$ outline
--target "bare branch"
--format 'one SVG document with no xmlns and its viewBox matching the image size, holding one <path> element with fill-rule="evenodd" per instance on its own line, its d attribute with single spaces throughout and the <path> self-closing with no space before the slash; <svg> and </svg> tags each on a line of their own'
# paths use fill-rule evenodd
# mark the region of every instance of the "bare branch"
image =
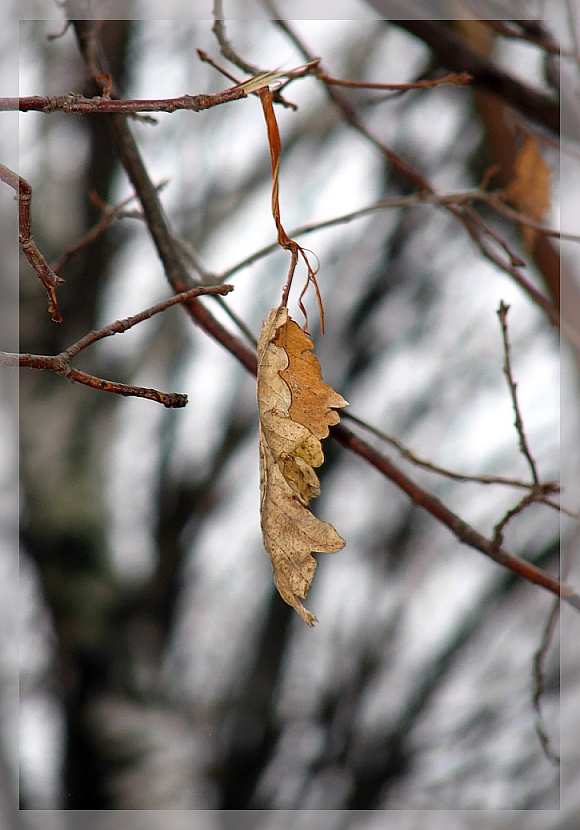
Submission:
<svg viewBox="0 0 580 830">
<path fill-rule="evenodd" d="M 567 601 L 570 605 L 580 611 L 580 596 L 573 589 L 529 562 L 510 553 L 502 547 L 496 548 L 493 542 L 485 537 L 455 514 L 434 496 L 426 491 L 405 475 L 385 456 L 340 424 L 331 428 L 331 434 L 338 442 L 368 461 L 407 494 L 418 505 L 424 509 L 452 531 L 460 541 L 480 551 L 493 560 L 534 584 L 538 585 Z"/>
<path fill-rule="evenodd" d="M 545 726 L 541 706 L 541 701 L 545 688 L 545 680 L 544 667 L 548 651 L 552 642 L 559 616 L 560 602 L 556 600 L 547 619 L 542 640 L 534 656 L 533 669 L 534 686 L 533 705 L 535 712 L 535 728 L 545 755 L 556 765 L 560 765 L 560 758 L 553 748 L 551 740 Z"/>
<path fill-rule="evenodd" d="M 508 510 L 499 522 L 494 526 L 493 543 L 496 548 L 502 547 L 504 537 L 503 533 L 504 529 L 512 518 L 520 513 L 531 504 L 539 500 L 539 494 L 537 488 L 533 488 L 529 493 L 522 497 L 520 501 L 512 508 Z"/>
<path fill-rule="evenodd" d="M 19 241 L 20 247 L 38 276 L 41 283 L 45 288 L 48 296 L 49 307 L 53 322 L 62 322 L 62 317 L 58 309 L 56 294 L 56 286 L 65 282 L 50 267 L 38 249 L 32 236 L 30 208 L 32 193 L 32 188 L 28 182 L 0 163 L 0 179 L 10 186 L 16 193 L 18 200 L 19 228 Z"/>
<path fill-rule="evenodd" d="M 176 304 L 186 302 L 201 295 L 210 294 L 227 294 L 234 288 L 230 284 L 221 286 L 199 286 L 165 300 L 131 317 L 117 321 L 96 331 L 92 331 L 58 355 L 52 356 L 0 352 L 0 365 L 51 370 L 73 382 L 77 382 L 92 388 L 124 396 L 140 397 L 160 403 L 169 408 L 181 408 L 187 404 L 187 396 L 179 393 L 166 393 L 151 388 L 134 386 L 99 378 L 77 369 L 70 365 L 71 359 L 90 345 L 106 337 L 123 332 Z"/>
<path fill-rule="evenodd" d="M 0 365 L 15 367 L 26 367 L 53 371 L 71 381 L 79 383 L 101 391 L 109 392 L 123 396 L 135 396 L 158 402 L 169 408 L 179 408 L 187 405 L 187 396 L 179 393 L 166 393 L 151 388 L 132 386 L 96 377 L 72 367 L 64 355 L 51 356 L 28 354 L 19 354 L 0 352 Z"/>
<path fill-rule="evenodd" d="M 503 370 L 506 376 L 511 395 L 515 418 L 515 426 L 518 434 L 520 450 L 525 457 L 529 465 L 533 480 L 536 486 L 539 482 L 539 478 L 535 461 L 529 448 L 524 429 L 522 416 L 519 407 L 517 396 L 517 384 L 514 382 L 511 367 L 510 348 L 507 325 L 507 314 L 510 308 L 502 300 L 497 313 L 500 321 L 504 348 L 504 365 Z"/>
<path fill-rule="evenodd" d="M 239 85 L 241 83 L 234 75 L 224 68 L 219 65 L 206 51 L 200 48 L 196 48 L 196 51 L 201 61 L 207 63 L 227 78 L 235 83 Z"/>
<path fill-rule="evenodd" d="M 550 504 L 546 497 L 547 493 L 546 486 L 540 482 L 536 465 L 528 445 L 524 429 L 523 422 L 517 398 L 517 385 L 513 379 L 510 355 L 510 347 L 507 326 L 507 315 L 509 307 L 501 301 L 498 311 L 501 326 L 504 351 L 504 363 L 503 370 L 507 380 L 510 392 L 515 418 L 514 424 L 518 433 L 519 445 L 521 451 L 529 465 L 533 480 L 533 484 L 528 494 L 523 497 L 517 505 L 510 509 L 494 527 L 493 545 L 498 549 L 503 543 L 503 533 L 504 529 L 512 518 L 520 513 L 531 504 L 539 501 Z"/>
<path fill-rule="evenodd" d="M 440 85 L 449 84 L 456 86 L 467 86 L 471 81 L 473 77 L 466 72 L 453 72 L 439 78 L 405 83 L 391 83 L 369 82 L 346 80 L 336 78 L 325 73 L 320 74 L 319 78 L 327 84 L 334 86 L 341 86 L 351 88 L 404 91 L 418 89 L 429 89 Z"/>
<path fill-rule="evenodd" d="M 212 13 L 214 18 L 214 24 L 212 29 L 220 46 L 221 54 L 228 60 L 243 71 L 250 75 L 257 75 L 263 72 L 261 68 L 247 62 L 239 56 L 226 36 L 225 25 L 222 0 L 214 0 L 214 4 Z"/>
<path fill-rule="evenodd" d="M 414 464 L 427 470 L 457 481 L 469 481 L 484 484 L 499 484 L 527 490 L 534 488 L 535 484 L 508 477 L 462 474 L 436 465 L 417 456 L 394 437 L 387 434 L 356 416 L 351 411 L 345 411 L 341 414 L 341 418 L 347 418 L 397 449 L 401 455 Z M 544 492 L 559 492 L 560 488 L 556 483 L 551 482 L 544 485 Z"/>
<path fill-rule="evenodd" d="M 128 197 L 115 206 L 111 207 L 97 197 L 96 193 L 89 193 L 89 199 L 102 209 L 102 216 L 85 235 L 65 249 L 57 261 L 51 264 L 52 270 L 57 274 L 74 255 L 93 242 L 114 222 L 122 218 L 136 218 L 143 219 L 142 213 L 134 211 L 128 211 L 123 208 L 136 198 L 135 193 Z M 156 186 L 159 191 L 168 183 L 166 179 Z"/>
<path fill-rule="evenodd" d="M 235 288 L 231 285 L 222 285 L 220 286 L 198 286 L 173 296 L 133 316 L 117 321 L 98 330 L 90 332 L 62 353 L 70 360 L 80 352 L 97 341 L 118 333 L 123 333 L 136 325 L 176 304 L 186 303 L 193 298 L 204 295 L 226 295 Z"/>
<path fill-rule="evenodd" d="M 48 113 L 59 111 L 79 114 L 106 113 L 129 114 L 143 112 L 175 112 L 176 110 L 203 111 L 225 103 L 247 97 L 245 89 L 241 86 L 235 86 L 214 94 L 186 95 L 174 98 L 164 99 L 123 100 L 102 96 L 87 98 L 79 94 L 71 94 L 55 96 L 32 96 L 17 98 L 0 98 L 0 111 L 17 110 L 22 112 L 37 111 Z"/>
<path fill-rule="evenodd" d="M 555 229 L 549 229 L 519 213 L 503 203 L 501 197 L 503 191 L 487 192 L 478 187 L 473 189 L 442 194 L 432 193 L 418 193 L 412 195 L 381 200 L 365 207 L 331 219 L 305 224 L 292 229 L 288 234 L 292 237 L 304 235 L 328 228 L 347 223 L 384 209 L 419 207 L 431 205 L 461 205 L 479 201 L 490 204 L 493 208 L 519 224 L 525 224 L 549 236 L 580 242 L 580 236 L 561 232 Z M 222 281 L 228 279 L 234 274 L 279 249 L 278 243 L 270 243 L 229 268 L 217 278 Z"/>
<path fill-rule="evenodd" d="M 497 20 L 488 19 L 484 19 L 483 22 L 499 34 L 510 39 L 519 39 L 533 44 L 538 46 L 549 53 L 564 57 L 574 57 L 573 53 L 561 49 L 560 45 L 552 40 L 547 39 L 538 34 L 533 33 L 515 28 L 515 23 Z"/>
</svg>

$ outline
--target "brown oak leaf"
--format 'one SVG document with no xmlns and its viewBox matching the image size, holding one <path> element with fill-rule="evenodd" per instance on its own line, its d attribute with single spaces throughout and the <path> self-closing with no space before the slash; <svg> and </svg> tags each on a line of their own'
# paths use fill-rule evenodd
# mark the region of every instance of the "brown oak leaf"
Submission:
<svg viewBox="0 0 580 830">
<path fill-rule="evenodd" d="M 507 187 L 506 198 L 520 213 L 537 222 L 542 221 L 551 203 L 550 188 L 550 168 L 539 151 L 536 140 L 532 135 L 528 135 L 514 162 L 514 177 Z M 533 248 L 537 230 L 529 226 L 522 225 L 521 230 L 526 250 L 530 252 Z"/>
<path fill-rule="evenodd" d="M 317 565 L 312 552 L 336 552 L 346 544 L 331 524 L 317 519 L 308 508 L 309 500 L 320 494 L 320 484 L 313 467 L 320 467 L 324 460 L 320 439 L 328 435 L 330 425 L 338 423 L 339 417 L 334 408 L 345 406 L 347 402 L 330 387 L 322 382 L 319 362 L 312 353 L 313 345 L 309 337 L 289 316 L 286 307 L 272 309 L 262 327 L 258 344 L 258 405 L 260 424 L 260 451 L 261 523 L 264 545 L 271 559 L 275 584 L 282 598 L 311 626 L 317 618 L 299 602 L 307 596 Z"/>
</svg>

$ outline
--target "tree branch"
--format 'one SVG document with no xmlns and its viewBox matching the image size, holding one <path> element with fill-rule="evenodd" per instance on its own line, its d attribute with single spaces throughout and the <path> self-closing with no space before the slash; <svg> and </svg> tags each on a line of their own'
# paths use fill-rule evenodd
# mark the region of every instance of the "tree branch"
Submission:
<svg viewBox="0 0 580 830">
<path fill-rule="evenodd" d="M 341 413 L 341 418 L 351 420 L 372 434 L 396 448 L 401 455 L 415 465 L 432 472 L 453 480 L 463 482 L 469 481 L 487 485 L 492 484 L 503 485 L 520 489 L 531 490 L 536 486 L 537 482 L 526 482 L 520 479 L 499 476 L 473 475 L 456 472 L 439 466 L 419 457 L 395 438 L 387 434 L 356 416 L 351 412 L 347 410 Z M 547 482 L 543 486 L 543 494 L 552 493 L 561 491 L 559 485 L 553 482 Z"/>
<path fill-rule="evenodd" d="M 558 56 L 567 57 L 574 57 L 573 53 L 566 50 L 562 50 L 559 44 L 538 33 L 529 32 L 524 29 L 519 30 L 514 26 L 522 24 L 518 21 L 506 21 L 486 19 L 482 22 L 499 34 L 507 38 L 522 40 L 538 46 L 547 52 Z M 525 21 L 527 23 L 532 21 Z"/>
<path fill-rule="evenodd" d="M 187 396 L 179 393 L 167 393 L 145 387 L 139 387 L 102 379 L 76 369 L 70 365 L 71 359 L 90 345 L 106 337 L 123 332 L 176 304 L 186 302 L 200 295 L 213 294 L 224 295 L 234 289 L 230 284 L 220 286 L 199 286 L 169 298 L 131 317 L 116 321 L 98 330 L 90 332 L 59 355 L 51 356 L 0 352 L 0 365 L 15 367 L 26 367 L 44 370 L 51 370 L 73 382 L 77 382 L 92 388 L 124 396 L 140 397 L 160 403 L 169 408 L 181 408 L 187 404 Z"/>
<path fill-rule="evenodd" d="M 502 191 L 494 191 L 488 192 L 480 188 L 474 189 L 441 194 L 437 193 L 421 193 L 381 200 L 365 207 L 327 220 L 323 220 L 298 226 L 288 232 L 291 237 L 304 235 L 352 221 L 383 209 L 417 207 L 432 205 L 467 205 L 473 202 L 485 202 L 498 212 L 517 223 L 526 225 L 545 235 L 580 243 L 580 236 L 544 226 L 509 207 L 502 200 Z M 234 274 L 278 249 L 279 243 L 275 242 L 262 248 L 225 270 L 216 278 L 221 281 L 228 279 Z"/>
<path fill-rule="evenodd" d="M 430 89 L 440 85 L 449 84 L 456 86 L 466 86 L 471 82 L 472 78 L 467 72 L 454 72 L 439 78 L 405 83 L 391 83 L 369 82 L 346 80 L 336 78 L 325 73 L 319 76 L 325 83 L 334 86 L 340 86 L 350 88 L 373 89 L 380 90 L 403 91 L 418 89 Z"/>
<path fill-rule="evenodd" d="M 214 4 L 212 12 L 214 19 L 214 23 L 212 30 L 216 37 L 220 46 L 220 51 L 223 56 L 232 63 L 243 71 L 250 75 L 257 75 L 263 72 L 261 68 L 247 62 L 240 57 L 234 49 L 226 34 L 222 0 L 214 0 Z"/>
<path fill-rule="evenodd" d="M 146 99 L 124 100 L 102 96 L 87 98 L 79 94 L 72 93 L 58 96 L 30 96 L 18 98 L 0 98 L 0 111 L 17 110 L 22 112 L 37 111 L 48 113 L 59 111 L 84 115 L 95 113 L 113 113 L 130 114 L 142 112 L 173 112 L 177 110 L 202 111 L 235 100 L 247 97 L 247 93 L 243 86 L 235 86 L 214 94 L 184 95 L 179 97 L 166 99 Z"/>
<path fill-rule="evenodd" d="M 31 222 L 30 209 L 32 193 L 32 188 L 28 182 L 0 163 L 0 179 L 14 189 L 18 200 L 19 230 L 19 241 L 20 247 L 38 276 L 48 295 L 49 311 L 54 322 L 62 322 L 62 317 L 59 311 L 56 296 L 56 286 L 65 282 L 50 267 L 44 257 L 38 249 L 31 233 Z"/>
<path fill-rule="evenodd" d="M 539 482 L 539 478 L 535 461 L 531 453 L 524 430 L 522 418 L 517 397 L 517 385 L 513 379 L 511 367 L 510 348 L 507 323 L 507 316 L 509 309 L 509 305 L 504 304 L 502 299 L 497 313 L 500 321 L 504 350 L 504 365 L 503 370 L 507 380 L 510 392 L 515 418 L 514 422 L 518 435 L 520 450 L 525 457 L 529 465 L 533 481 L 536 486 Z"/>
<path fill-rule="evenodd" d="M 580 597 L 572 587 L 562 584 L 554 577 L 538 568 L 529 562 L 510 553 L 502 547 L 496 548 L 493 543 L 455 514 L 434 496 L 426 491 L 403 473 L 385 456 L 347 429 L 341 423 L 330 428 L 331 435 L 343 446 L 365 459 L 392 481 L 416 503 L 449 528 L 461 542 L 480 551 L 493 560 L 534 584 L 538 585 L 567 601 L 570 605 L 580 611 Z"/>
</svg>

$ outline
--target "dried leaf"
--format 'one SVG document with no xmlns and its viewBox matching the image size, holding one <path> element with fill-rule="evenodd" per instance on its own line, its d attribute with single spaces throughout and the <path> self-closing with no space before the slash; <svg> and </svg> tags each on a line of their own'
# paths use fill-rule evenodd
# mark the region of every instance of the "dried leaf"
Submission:
<svg viewBox="0 0 580 830">
<path fill-rule="evenodd" d="M 319 481 L 314 469 L 322 464 L 324 460 L 320 439 L 329 435 L 329 426 L 338 422 L 339 417 L 333 408 L 345 406 L 347 402 L 330 387 L 322 382 L 319 362 L 312 353 L 313 345 L 308 336 L 289 316 L 286 307 L 272 309 L 262 327 L 258 344 L 258 404 L 260 423 L 260 456 L 261 522 L 264 544 L 272 563 L 275 584 L 282 598 L 297 611 L 308 624 L 312 625 L 316 618 L 299 601 L 307 596 L 317 564 L 312 552 L 336 552 L 346 544 L 331 524 L 317 519 L 308 509 L 309 500 L 320 493 Z"/>
<path fill-rule="evenodd" d="M 541 222 L 550 205 L 550 169 L 538 149 L 536 140 L 532 135 L 528 135 L 516 158 L 514 165 L 514 177 L 507 187 L 506 195 L 508 200 L 520 213 L 537 222 Z M 529 226 L 522 226 L 522 233 L 526 250 L 532 250 L 537 231 Z"/>
</svg>

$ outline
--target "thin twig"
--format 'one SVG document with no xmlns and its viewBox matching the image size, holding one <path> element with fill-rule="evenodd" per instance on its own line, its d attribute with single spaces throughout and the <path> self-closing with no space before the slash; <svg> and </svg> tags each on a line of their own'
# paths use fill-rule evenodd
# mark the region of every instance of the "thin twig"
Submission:
<svg viewBox="0 0 580 830">
<path fill-rule="evenodd" d="M 418 485 L 394 465 L 387 457 L 340 424 L 330 428 L 331 434 L 339 443 L 365 459 L 391 480 L 417 504 L 450 529 L 460 541 L 478 550 L 493 560 L 534 584 L 538 585 L 562 598 L 575 608 L 580 611 L 580 596 L 571 587 L 561 583 L 558 579 L 540 569 L 529 562 L 508 552 L 502 547 L 497 548 L 492 541 L 485 537 L 446 507 L 441 501 Z"/>
<path fill-rule="evenodd" d="M 214 24 L 212 29 L 220 46 L 221 53 L 224 57 L 243 71 L 250 75 L 257 75 L 264 71 L 261 68 L 247 62 L 239 56 L 226 36 L 225 25 L 222 0 L 214 0 L 214 4 L 212 12 L 214 19 Z"/>
<path fill-rule="evenodd" d="M 556 599 L 547 619 L 541 643 L 534 656 L 533 667 L 534 691 L 532 700 L 535 713 L 535 728 L 545 755 L 556 765 L 560 765 L 560 758 L 557 752 L 553 749 L 552 742 L 545 725 L 541 705 L 541 700 L 545 690 L 545 663 L 548 651 L 552 642 L 559 616 L 560 602 Z"/>
<path fill-rule="evenodd" d="M 561 49 L 560 45 L 528 32 L 516 29 L 504 21 L 496 20 L 486 19 L 482 21 L 499 34 L 510 39 L 517 39 L 529 42 L 540 47 L 547 52 L 564 57 L 574 57 L 573 53 Z"/>
<path fill-rule="evenodd" d="M 220 286 L 198 286 L 164 300 L 133 316 L 117 321 L 98 330 L 90 332 L 62 353 L 70 360 L 81 351 L 99 340 L 125 331 L 176 304 L 186 303 L 196 297 L 204 295 L 226 295 L 235 288 L 231 285 L 222 285 Z"/>
<path fill-rule="evenodd" d="M 406 447 L 398 440 L 364 421 L 349 411 L 344 411 L 340 417 L 351 420 L 369 432 L 397 449 L 401 455 L 417 466 L 457 481 L 469 481 L 484 484 L 499 484 L 529 490 L 533 488 L 534 484 L 517 479 L 506 477 L 481 475 L 477 476 L 459 473 L 441 467 L 419 457 Z M 551 482 L 546 484 L 544 492 L 558 492 L 560 488 L 557 484 Z"/>
<path fill-rule="evenodd" d="M 222 0 L 214 0 L 214 5 L 212 13 L 214 18 L 214 24 L 212 29 L 220 46 L 220 51 L 223 56 L 233 64 L 248 74 L 254 76 L 265 74 L 265 70 L 244 60 L 234 49 L 226 34 Z M 279 103 L 290 109 L 297 110 L 297 105 L 286 100 L 282 95 L 281 88 L 273 92 L 273 99 L 275 103 Z M 224 70 L 212 61 L 206 53 L 198 49 L 198 53 L 202 59 L 211 63 L 220 71 L 226 74 Z"/>
<path fill-rule="evenodd" d="M 207 63 L 222 74 L 225 77 L 232 81 L 238 85 L 241 83 L 234 75 L 224 68 L 222 67 L 204 50 L 200 48 L 196 48 L 196 51 L 201 61 Z"/>
<path fill-rule="evenodd" d="M 143 112 L 174 112 L 178 110 L 186 110 L 198 112 L 235 100 L 247 97 L 247 93 L 243 86 L 238 85 L 213 94 L 185 95 L 179 97 L 166 99 L 141 99 L 123 100 L 102 96 L 87 98 L 79 94 L 71 93 L 66 95 L 50 96 L 30 96 L 18 98 L 0 98 L 0 111 L 16 110 L 21 112 L 36 111 L 47 113 L 58 111 L 80 114 L 104 113 L 129 114 Z"/>
<path fill-rule="evenodd" d="M 522 416 L 519 407 L 517 396 L 517 384 L 514 382 L 511 367 L 510 348 L 507 325 L 507 314 L 509 310 L 509 305 L 504 304 L 502 299 L 497 313 L 500 321 L 504 348 L 504 363 L 503 370 L 506 376 L 510 392 L 515 418 L 514 422 L 518 435 L 520 449 L 527 461 L 532 475 L 533 481 L 535 485 L 539 485 L 539 478 L 535 461 L 529 448 L 524 429 Z"/>
<path fill-rule="evenodd" d="M 466 204 L 462 207 L 466 214 L 470 216 L 474 223 L 482 228 L 488 236 L 495 240 L 497 244 L 501 247 L 508 256 L 512 267 L 525 267 L 526 263 L 523 259 L 512 250 L 506 241 L 489 226 L 475 210 L 471 205 Z"/>
<path fill-rule="evenodd" d="M 341 86 L 351 88 L 403 91 L 418 89 L 430 89 L 439 85 L 450 84 L 456 86 L 466 86 L 473 80 L 472 76 L 466 72 L 461 72 L 457 73 L 453 72 L 439 78 L 414 82 L 400 83 L 389 83 L 356 81 L 339 79 L 324 73 L 318 75 L 319 79 L 332 86 Z"/>
<path fill-rule="evenodd" d="M 62 322 L 62 317 L 59 311 L 56 294 L 56 287 L 64 282 L 50 267 L 46 260 L 37 247 L 31 233 L 31 208 L 32 188 L 28 182 L 0 163 L 0 179 L 10 186 L 15 191 L 18 202 L 19 230 L 19 244 L 21 249 L 38 276 L 48 295 L 49 311 L 54 322 Z"/>
<path fill-rule="evenodd" d="M 227 294 L 234 288 L 230 284 L 221 286 L 199 286 L 169 298 L 131 317 L 116 321 L 98 330 L 90 332 L 67 349 L 59 354 L 54 356 L 0 352 L 0 365 L 34 368 L 44 370 L 51 370 L 73 382 L 77 382 L 92 388 L 124 396 L 140 397 L 160 403 L 169 408 L 179 408 L 187 405 L 187 396 L 179 393 L 166 393 L 154 389 L 123 384 L 96 377 L 72 367 L 70 361 L 84 349 L 102 339 L 125 331 L 176 304 L 187 302 L 198 296 L 208 294 Z"/>
<path fill-rule="evenodd" d="M 558 230 L 546 228 L 505 205 L 501 200 L 502 191 L 487 192 L 479 188 L 469 190 L 445 193 L 417 193 L 412 195 L 381 200 L 362 208 L 334 218 L 301 225 L 294 228 L 288 233 L 292 237 L 304 235 L 347 223 L 384 209 L 390 209 L 439 205 L 461 205 L 479 201 L 489 203 L 494 209 L 520 224 L 525 224 L 549 236 L 580 242 L 580 235 L 562 233 Z M 221 273 L 218 279 L 223 281 L 278 249 L 278 243 L 271 243 L 250 255 Z"/>
<path fill-rule="evenodd" d="M 531 504 L 538 501 L 538 493 L 535 487 L 529 493 L 522 497 L 520 501 L 512 508 L 508 510 L 499 522 L 494 526 L 493 541 L 494 546 L 498 548 L 503 544 L 504 535 L 503 533 L 504 529 L 512 518 L 520 513 Z"/>
<path fill-rule="evenodd" d="M 98 198 L 96 194 L 92 193 L 88 195 L 93 204 L 101 208 L 102 213 L 101 217 L 86 234 L 65 249 L 57 261 L 51 264 L 52 269 L 57 275 L 68 261 L 81 250 L 93 242 L 114 222 L 123 218 L 143 219 L 142 212 L 124 210 L 127 204 L 136 199 L 135 193 L 131 195 L 114 206 L 110 206 Z M 168 180 L 165 180 L 156 186 L 159 191 L 167 184 Z"/>
</svg>

